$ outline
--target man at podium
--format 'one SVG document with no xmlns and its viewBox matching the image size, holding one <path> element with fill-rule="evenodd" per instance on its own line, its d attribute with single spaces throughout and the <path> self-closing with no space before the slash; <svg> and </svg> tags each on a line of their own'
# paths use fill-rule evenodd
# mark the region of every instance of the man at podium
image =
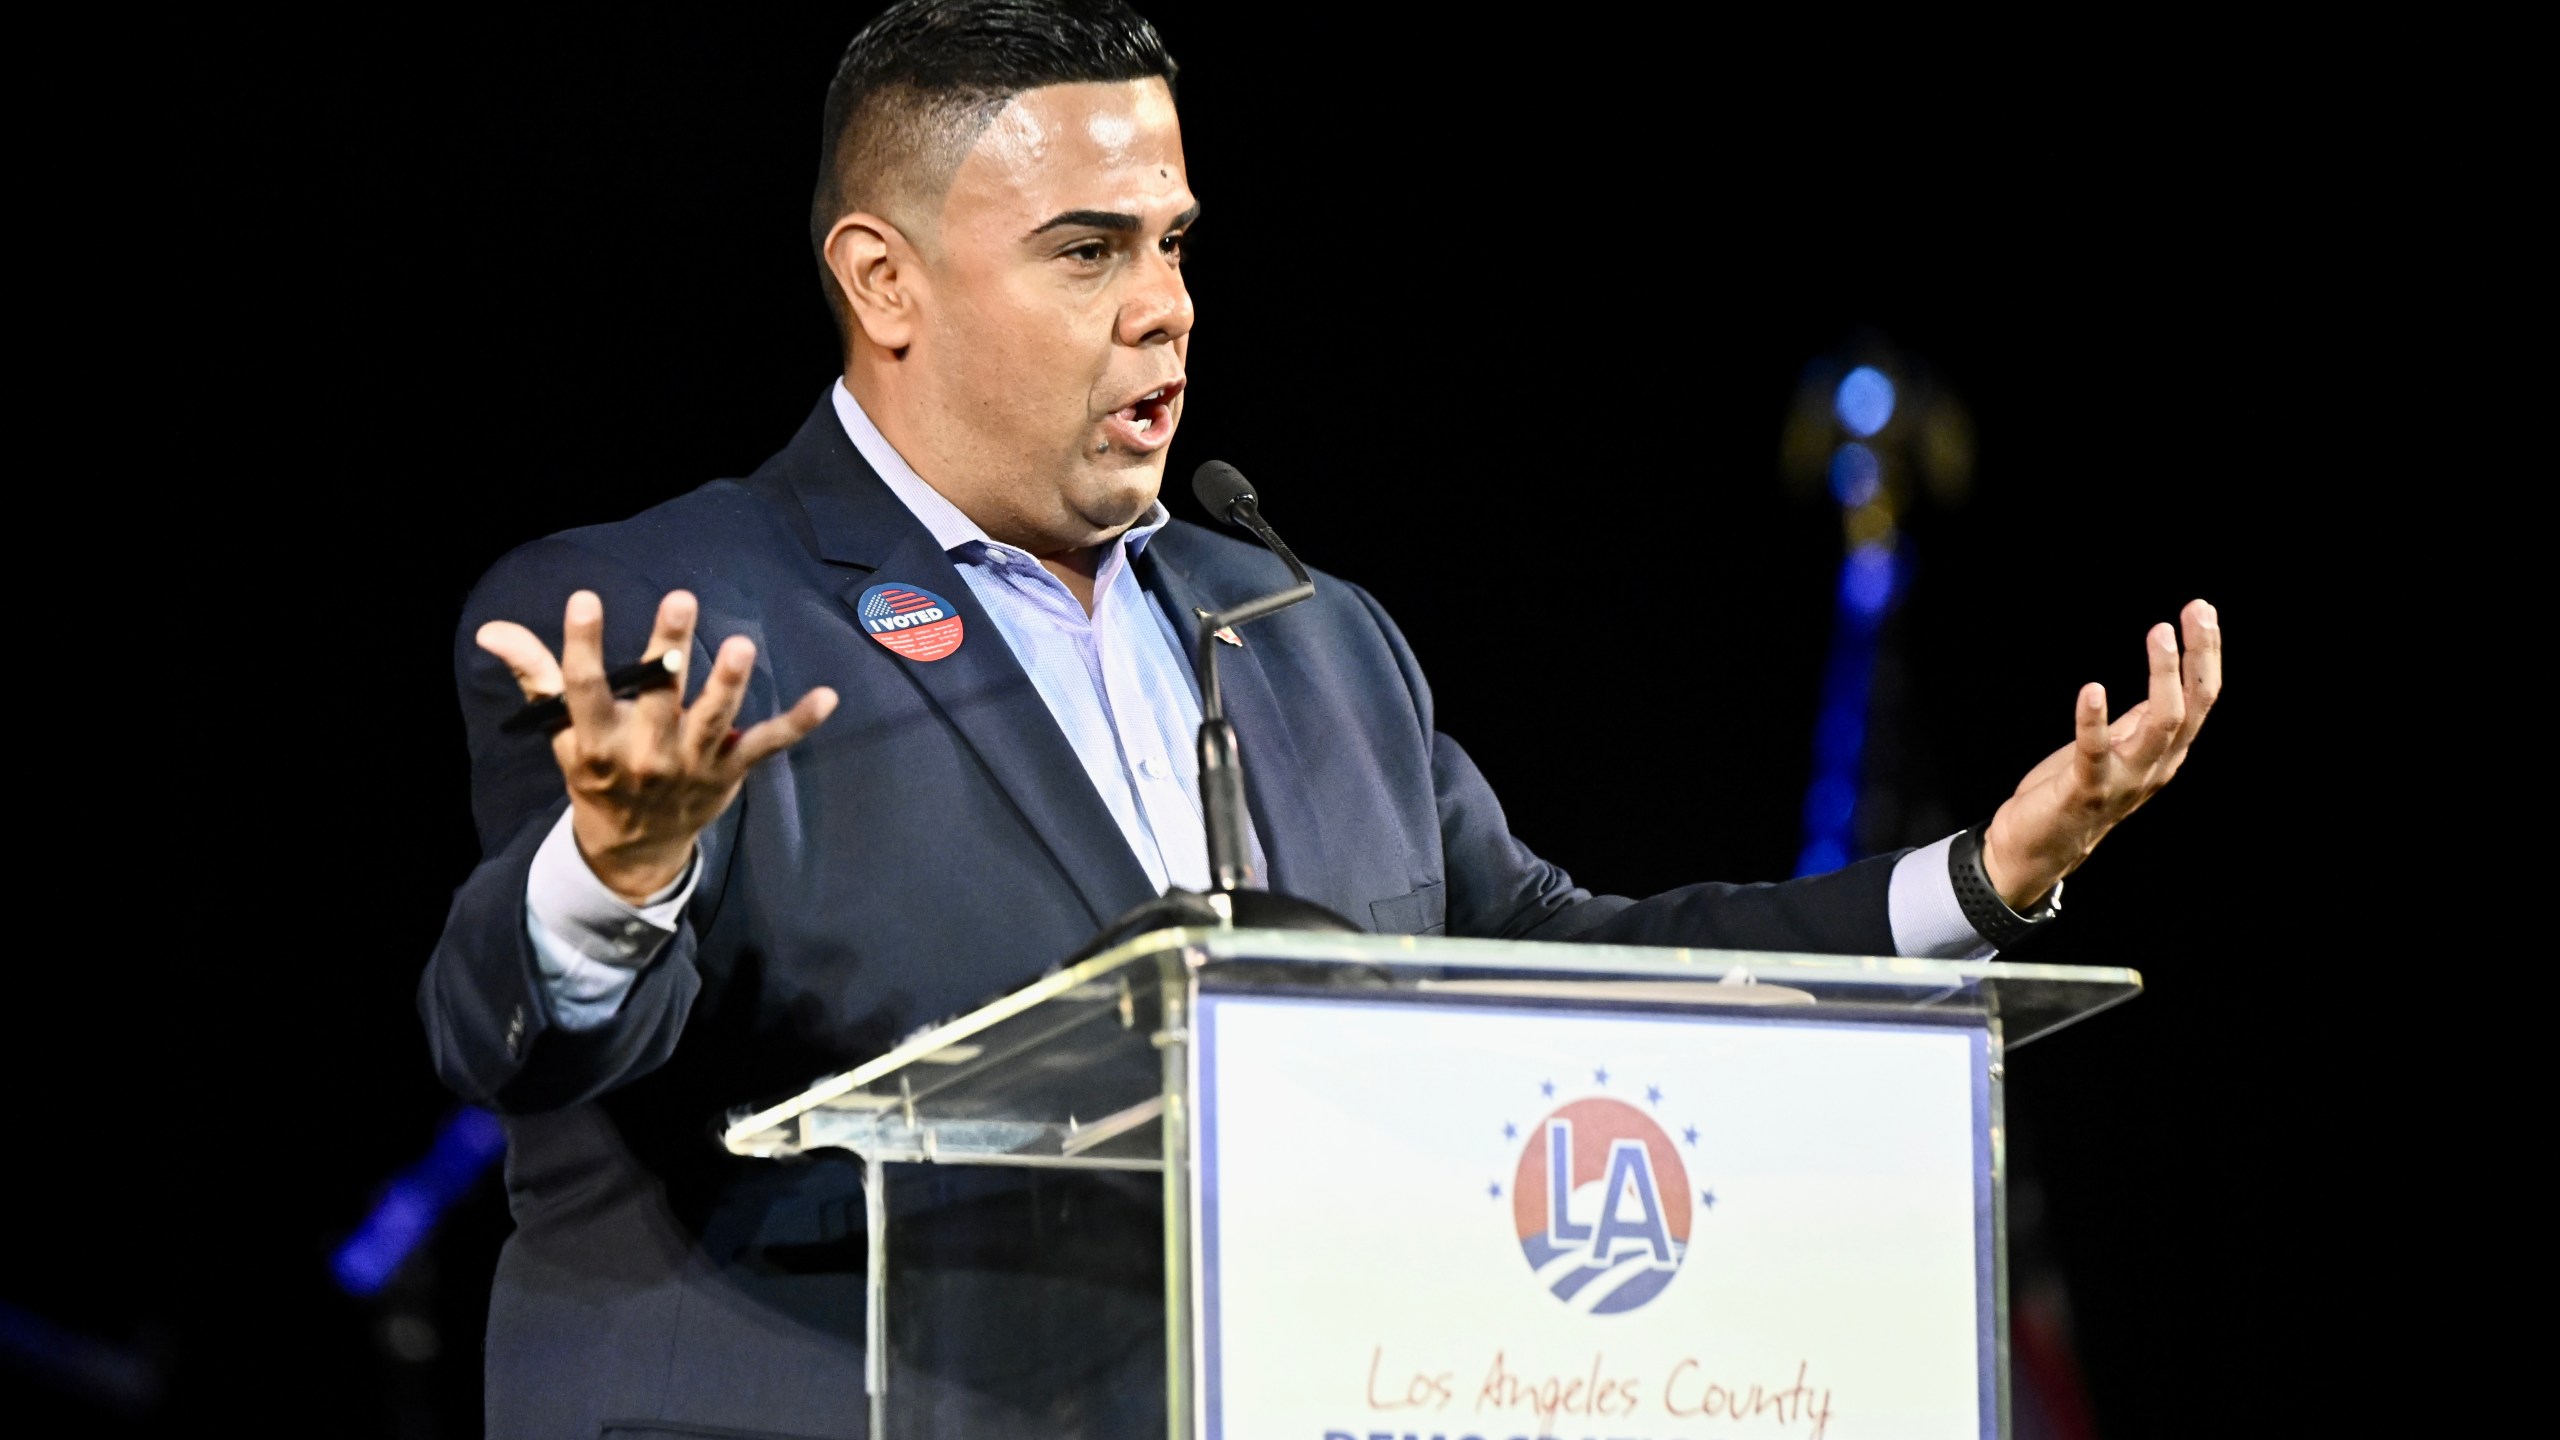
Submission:
<svg viewBox="0 0 2560 1440">
<path fill-rule="evenodd" d="M 766 465 L 629 518 L 540 539 L 500 560 L 469 597 L 456 649 L 483 860 L 459 889 L 421 987 L 435 1063 L 452 1088 L 507 1115 L 513 1233 L 499 1265 L 487 1344 L 490 1434 L 847 1437 L 863 1433 L 863 1205 L 853 1164 L 758 1165 L 722 1154 L 708 1137 L 717 1116 L 879 1053 L 917 1027 L 1025 983 L 1138 902 L 1208 881 L 1193 736 L 1202 713 L 1188 658 L 1194 618 L 1286 583 L 1270 552 L 1170 518 L 1159 499 L 1167 448 L 1185 410 L 1193 310 L 1181 268 L 1196 201 L 1171 86 L 1176 67 L 1152 27 L 1116 0 L 901 0 L 854 37 L 828 95 L 810 234 L 845 352 L 801 428 Z M 1372 931 L 1924 956 L 1975 955 L 2045 922 L 2064 874 L 2177 769 L 2220 686 L 2217 618 L 2200 600 L 2148 636 L 2149 695 L 2110 723 L 2097 686 L 2079 696 L 2073 734 L 1977 831 L 1780 885 L 1700 884 L 1638 900 L 1590 893 L 1512 836 L 1486 778 L 1437 724 L 1430 687 L 1391 619 L 1357 585 L 1319 574 L 1313 600 L 1254 624 L 1221 652 L 1227 707 L 1250 763 L 1244 846 L 1255 884 L 1305 897 Z M 1162 1433 L 1153 1189 L 1101 1177 L 966 1179 L 936 1173 L 903 1180 L 890 1198 L 906 1248 L 892 1387 L 926 1433 L 991 1437 Z"/>
</svg>

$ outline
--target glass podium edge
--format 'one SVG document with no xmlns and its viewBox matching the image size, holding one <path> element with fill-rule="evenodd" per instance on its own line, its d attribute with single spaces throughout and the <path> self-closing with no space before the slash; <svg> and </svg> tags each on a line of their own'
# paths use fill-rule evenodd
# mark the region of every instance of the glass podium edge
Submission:
<svg viewBox="0 0 2560 1440">
<path fill-rule="evenodd" d="M 1172 931 L 1210 960 L 1236 959 L 1379 960 L 1381 948 L 1415 956 L 1415 963 L 1442 963 L 1477 968 L 1714 979 L 1738 969 L 1760 974 L 1792 972 L 1829 979 L 1871 977 L 1879 983 L 1906 984 L 1915 978 L 2021 980 L 2142 987 L 2139 971 L 2101 967 L 2038 965 L 1996 960 L 1958 961 L 1886 956 L 1850 956 L 1793 952 L 1538 941 L 1519 941 L 1440 936 L 1382 936 L 1238 928 Z"/>
<path fill-rule="evenodd" d="M 897 1071 L 919 1059 L 953 1045 L 1055 997 L 1107 977 L 1137 961 L 1191 943 L 1191 937 L 1207 932 L 1175 928 L 1146 932 L 1074 966 L 1063 969 L 955 1019 L 919 1033 L 872 1060 L 822 1080 L 798 1094 L 760 1110 L 732 1115 L 720 1132 L 724 1148 L 741 1155 L 757 1153 L 751 1145 L 753 1136 Z"/>
<path fill-rule="evenodd" d="M 2133 999 L 2145 988 L 2140 971 L 2112 968 L 1757 951 L 1250 929 L 1172 927 L 1146 932 L 955 1019 L 917 1033 L 881 1055 L 762 1109 L 732 1112 L 719 1134 L 724 1148 L 743 1157 L 767 1154 L 757 1136 L 1054 998 L 1168 952 L 1187 951 L 1193 970 L 1226 959 L 1378 964 L 1409 956 L 1409 963 L 1485 970 L 1708 981 L 1797 979 L 1843 986 L 1904 986 L 1935 981 L 1956 985 L 2011 982 L 2114 988 L 2118 992 L 2022 1035 L 2012 1023 L 2004 1048 L 2013 1049 Z"/>
</svg>

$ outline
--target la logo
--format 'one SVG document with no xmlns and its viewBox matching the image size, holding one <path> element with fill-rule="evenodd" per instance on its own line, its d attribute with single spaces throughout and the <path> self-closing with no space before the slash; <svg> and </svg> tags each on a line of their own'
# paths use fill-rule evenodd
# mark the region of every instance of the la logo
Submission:
<svg viewBox="0 0 2560 1440">
<path fill-rule="evenodd" d="M 1539 1284 L 1572 1309 L 1592 1314 L 1622 1313 L 1640 1307 L 1663 1290 L 1686 1258 L 1694 1217 L 1686 1166 L 1670 1139 L 1650 1117 L 1623 1101 L 1597 1095 L 1569 1102 L 1542 1118 L 1521 1140 L 1510 1194 L 1519 1245 Z"/>
<path fill-rule="evenodd" d="M 1571 1214 L 1574 1148 L 1572 1121 L 1560 1117 L 1551 1119 L 1547 1127 L 1550 1242 L 1560 1251 L 1583 1249 L 1587 1263 L 1605 1267 L 1613 1262 L 1621 1241 L 1632 1240 L 1649 1250 L 1655 1263 L 1670 1264 L 1674 1256 L 1659 1188 L 1646 1144 L 1635 1138 L 1611 1139 L 1597 1217 L 1588 1223 L 1576 1221 Z"/>
</svg>

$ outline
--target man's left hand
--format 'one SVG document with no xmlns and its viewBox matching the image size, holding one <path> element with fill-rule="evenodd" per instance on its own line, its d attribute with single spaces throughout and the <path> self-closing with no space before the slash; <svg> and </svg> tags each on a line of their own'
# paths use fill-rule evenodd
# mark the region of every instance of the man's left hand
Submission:
<svg viewBox="0 0 2560 1440">
<path fill-rule="evenodd" d="M 2012 908 L 2023 912 L 2036 904 L 2083 862 L 2108 831 L 2158 791 L 2180 768 L 2221 687 L 2222 653 L 2217 611 L 2199 598 L 2182 610 L 2183 664 L 2177 630 L 2162 622 L 2148 634 L 2149 696 L 2109 724 L 2104 687 L 2094 682 L 2083 687 L 2078 700 L 2075 739 L 2035 766 L 1994 816 L 1982 840 L 1982 863 L 1995 888 Z"/>
</svg>

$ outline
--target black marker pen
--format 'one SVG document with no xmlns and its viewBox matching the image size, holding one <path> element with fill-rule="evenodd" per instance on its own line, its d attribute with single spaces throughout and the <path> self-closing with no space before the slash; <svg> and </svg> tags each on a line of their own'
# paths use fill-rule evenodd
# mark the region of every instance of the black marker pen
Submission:
<svg viewBox="0 0 2560 1440">
<path fill-rule="evenodd" d="M 669 650 L 660 656 L 609 671 L 605 680 L 615 698 L 626 698 L 675 685 L 682 660 L 681 650 Z M 500 724 L 501 733 L 516 734 L 538 731 L 555 734 L 570 723 L 570 715 L 564 698 L 556 695 L 530 702 Z"/>
</svg>

